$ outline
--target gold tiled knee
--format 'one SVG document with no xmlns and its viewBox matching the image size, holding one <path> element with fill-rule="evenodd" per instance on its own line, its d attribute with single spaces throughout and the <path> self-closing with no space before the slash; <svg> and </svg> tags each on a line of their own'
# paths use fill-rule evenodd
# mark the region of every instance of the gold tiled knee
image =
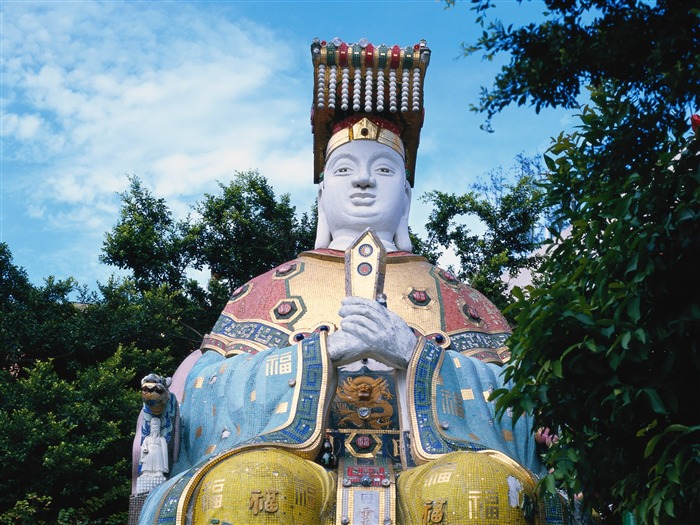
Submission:
<svg viewBox="0 0 700 525">
<path fill-rule="evenodd" d="M 398 479 L 398 491 L 399 523 L 406 525 L 428 525 L 436 522 L 445 525 L 461 525 L 491 523 L 502 525 L 525 525 L 533 523 L 535 516 L 534 501 L 535 481 L 529 472 L 505 455 L 492 451 L 477 452 L 454 452 L 401 474 Z"/>
<path fill-rule="evenodd" d="M 239 525 L 246 524 L 267 525 L 281 523 L 302 523 L 310 525 L 328 525 L 332 523 L 335 506 L 336 481 L 334 476 L 318 465 L 284 450 L 272 448 L 262 448 L 243 452 L 214 460 L 202 469 L 203 473 L 195 487 L 190 492 L 186 522 L 194 525 L 231 524 Z"/>
</svg>

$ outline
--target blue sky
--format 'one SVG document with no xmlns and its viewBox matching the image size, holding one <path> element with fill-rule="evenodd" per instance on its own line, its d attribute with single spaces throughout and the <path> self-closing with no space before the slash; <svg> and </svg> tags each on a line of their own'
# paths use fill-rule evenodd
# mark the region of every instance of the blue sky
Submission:
<svg viewBox="0 0 700 525">
<path fill-rule="evenodd" d="M 476 103 L 480 87 L 490 85 L 502 62 L 483 62 L 480 57 L 459 58 L 461 42 L 473 42 L 481 31 L 465 1 L 450 9 L 436 0 L 396 1 L 269 1 L 169 2 L 1 1 L 1 61 L 0 242 L 8 243 L 16 264 L 26 269 L 31 280 L 39 285 L 50 274 L 62 279 L 70 276 L 91 287 L 116 271 L 98 261 L 104 234 L 118 221 L 119 193 L 128 187 L 127 174 L 137 175 L 156 197 L 164 197 L 178 219 L 207 193 L 218 193 L 217 181 L 227 182 L 234 172 L 255 168 L 270 181 L 277 194 L 288 193 L 299 212 L 309 209 L 315 196 L 312 171 L 312 139 L 309 122 L 312 85 L 312 70 L 309 46 L 314 37 L 352 42 L 364 37 L 375 43 L 410 45 L 424 38 L 433 52 L 425 83 L 426 119 L 421 138 L 410 226 L 420 232 L 430 210 L 417 199 L 428 190 L 463 192 L 492 169 L 512 166 L 516 154 L 543 154 L 552 137 L 571 125 L 571 111 L 544 111 L 537 116 L 532 108 L 508 108 L 494 119 L 494 134 L 479 130 L 485 116 L 469 112 L 469 103 Z M 497 1 L 493 16 L 521 23 L 542 18 L 543 2 Z"/>
</svg>

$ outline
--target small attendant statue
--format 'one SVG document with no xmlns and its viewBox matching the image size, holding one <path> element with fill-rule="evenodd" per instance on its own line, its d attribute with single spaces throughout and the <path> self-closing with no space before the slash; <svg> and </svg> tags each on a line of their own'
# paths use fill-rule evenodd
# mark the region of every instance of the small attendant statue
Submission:
<svg viewBox="0 0 700 525">
<path fill-rule="evenodd" d="M 143 403 L 143 423 L 141 427 L 141 444 L 136 493 L 147 493 L 166 480 L 170 471 L 171 462 L 176 458 L 176 440 L 173 439 L 179 418 L 178 404 L 176 398 L 168 389 L 171 383 L 171 378 L 165 378 L 153 373 L 143 378 L 141 382 L 141 392 Z"/>
</svg>

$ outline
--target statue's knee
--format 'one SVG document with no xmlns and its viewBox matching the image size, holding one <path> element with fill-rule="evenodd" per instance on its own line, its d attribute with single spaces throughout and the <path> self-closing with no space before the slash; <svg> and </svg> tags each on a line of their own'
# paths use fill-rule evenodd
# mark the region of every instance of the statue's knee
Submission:
<svg viewBox="0 0 700 525">
<path fill-rule="evenodd" d="M 398 479 L 399 522 L 405 525 L 439 523 L 444 525 L 457 524 L 505 523 L 526 525 L 533 522 L 536 511 L 534 507 L 535 480 L 523 467 L 502 454 L 489 451 L 484 453 L 470 452 L 455 452 L 403 473 Z"/>
<path fill-rule="evenodd" d="M 325 525 L 331 523 L 335 507 L 335 477 L 316 464 L 300 458 L 284 450 L 272 448 L 263 448 L 238 453 L 216 460 L 202 469 L 204 472 L 196 486 L 190 491 L 191 495 L 187 506 L 188 522 L 194 525 L 207 525 L 214 523 L 246 524 L 251 523 L 299 523 Z"/>
</svg>

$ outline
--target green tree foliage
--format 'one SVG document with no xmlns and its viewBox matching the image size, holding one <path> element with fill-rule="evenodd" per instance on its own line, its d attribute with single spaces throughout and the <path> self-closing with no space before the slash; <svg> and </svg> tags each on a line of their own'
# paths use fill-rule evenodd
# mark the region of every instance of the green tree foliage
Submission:
<svg viewBox="0 0 700 525">
<path fill-rule="evenodd" d="M 75 289 L 76 284 L 71 278 L 64 281 L 48 278 L 43 287 L 36 287 L 31 284 L 25 271 L 15 266 L 8 245 L 0 242 L 0 342 L 2 350 L 0 357 L 0 369 L 16 369 L 39 358 L 73 353 L 69 344 L 72 334 L 71 322 L 76 312 L 74 307 L 68 299 L 68 294 Z"/>
<path fill-rule="evenodd" d="M 491 0 L 470 0 L 484 31 L 475 43 L 462 44 L 465 55 L 480 53 L 489 61 L 500 53 L 510 54 L 510 61 L 496 77 L 492 88 L 482 88 L 480 100 L 472 109 L 486 113 L 488 120 L 510 104 L 532 105 L 538 113 L 541 108 L 554 107 L 577 108 L 580 103 L 579 96 L 585 86 L 613 82 L 623 91 L 636 98 L 642 118 L 646 111 L 672 100 L 674 107 L 687 107 L 697 103 L 698 91 L 697 53 L 700 30 L 697 0 L 661 0 L 654 2 L 638 0 L 544 0 L 546 20 L 517 27 L 503 24 L 499 19 L 490 20 L 489 16 L 495 5 Z M 669 112 L 658 116 L 660 126 L 678 125 L 679 115 Z M 643 123 L 644 129 L 655 128 L 654 120 Z M 445 0 L 449 6 L 456 0 Z"/>
<path fill-rule="evenodd" d="M 204 334 L 212 327 L 231 292 L 247 280 L 295 256 L 301 251 L 312 247 L 315 234 L 315 210 L 298 218 L 287 194 L 277 197 L 265 178 L 252 171 L 237 173 L 228 185 L 220 184 L 221 194 L 208 195 L 194 207 L 198 218 L 175 221 L 165 199 L 156 199 L 137 177 L 130 177 L 130 188 L 120 195 L 122 202 L 119 221 L 105 237 L 101 261 L 130 272 L 130 277 L 122 280 L 115 278 L 100 288 L 101 298 L 90 303 L 109 302 L 110 308 L 101 312 L 105 319 L 105 326 L 119 327 L 119 319 L 127 316 L 132 322 L 122 325 L 130 331 L 117 336 L 121 342 L 138 344 L 140 348 L 168 347 L 182 358 L 198 347 Z M 201 269 L 210 268 L 213 277 L 205 287 L 185 276 L 188 268 Z"/>
<path fill-rule="evenodd" d="M 24 269 L 14 266 L 8 246 L 0 243 L 0 326 L 1 330 L 0 367 L 0 523 L 66 523 L 124 523 L 130 486 L 130 446 L 140 405 L 137 388 L 144 370 L 171 373 L 177 361 L 169 345 L 176 346 L 180 324 L 174 321 L 178 313 L 170 292 L 162 286 L 147 293 L 141 292 L 132 280 L 112 280 L 93 294 L 79 288 L 73 280 L 60 281 L 50 278 L 40 288 L 30 284 Z M 77 295 L 78 302 L 71 301 L 71 295 Z"/>
<path fill-rule="evenodd" d="M 133 437 L 135 416 L 138 412 L 140 401 L 136 389 L 127 387 L 134 379 L 134 369 L 126 363 L 145 364 L 141 352 L 132 348 L 122 348 L 101 363 L 81 369 L 73 381 L 59 376 L 51 360 L 39 361 L 19 374 L 0 369 L 0 458 L 3 474 L 0 478 L 0 523 L 9 525 L 26 523 L 49 524 L 116 524 L 126 522 L 126 503 L 130 490 L 130 459 L 128 455 Z M 159 352 L 158 359 L 168 366 L 168 357 Z"/>
<path fill-rule="evenodd" d="M 199 346 L 203 336 L 213 325 L 229 295 L 231 287 L 290 258 L 313 243 L 315 210 L 297 220 L 287 195 L 278 200 L 264 178 L 253 172 L 237 175 L 229 186 L 222 186 L 222 196 L 209 196 L 196 208 L 203 216 L 196 221 L 175 221 L 164 199 L 155 199 L 139 179 L 131 177 L 129 189 L 121 195 L 123 205 L 116 226 L 106 234 L 102 261 L 130 272 L 128 277 L 113 277 L 92 292 L 73 281 L 50 278 L 41 286 L 33 286 L 24 270 L 15 266 L 8 245 L 0 244 L 0 463 L 0 524 L 32 523 L 45 524 L 125 524 L 131 480 L 131 443 L 140 406 L 138 390 L 140 378 L 151 371 L 170 376 L 182 359 Z M 212 279 L 206 289 L 185 276 L 188 267 L 207 265 L 219 273 L 219 279 Z"/>
<path fill-rule="evenodd" d="M 113 278 L 106 283 L 98 286 L 99 292 L 89 297 L 89 303 L 85 303 L 86 315 L 84 319 L 87 324 L 85 332 L 81 339 L 86 352 L 93 353 L 104 356 L 111 355 L 119 344 L 133 344 L 144 350 L 159 348 L 169 348 L 173 355 L 183 358 L 198 347 L 209 322 L 213 322 L 216 317 L 208 313 L 211 307 L 207 296 L 200 300 L 183 290 L 173 290 L 164 284 L 151 289 L 142 290 L 132 278 Z"/>
<path fill-rule="evenodd" d="M 139 290 L 152 290 L 163 285 L 174 291 L 178 290 L 204 308 L 211 304 L 217 315 L 231 292 L 246 281 L 295 256 L 300 252 L 313 247 L 317 212 L 315 208 L 297 218 L 288 194 L 277 197 L 265 177 L 254 171 L 237 172 L 229 184 L 219 184 L 221 193 L 207 196 L 193 207 L 197 217 L 176 222 L 164 199 L 156 199 L 137 177 L 130 177 L 130 188 L 120 195 L 122 202 L 119 221 L 105 237 L 101 261 L 129 271 Z M 186 278 L 187 268 L 201 269 L 206 267 L 211 270 L 213 278 L 205 291 L 195 282 Z"/>
<path fill-rule="evenodd" d="M 518 328 L 510 344 L 517 367 L 510 371 L 516 387 L 498 401 L 501 407 L 511 406 L 536 411 L 537 424 L 559 429 L 560 441 L 547 452 L 554 471 L 548 480 L 551 488 L 559 481 L 573 492 L 583 491 L 596 506 L 613 503 L 619 508 L 636 512 L 640 521 L 652 523 L 689 522 L 700 502 L 700 423 L 691 379 L 700 369 L 700 301 L 697 295 L 700 283 L 695 261 L 700 253 L 700 181 L 698 141 L 668 140 L 655 163 L 629 171 L 601 170 L 600 161 L 604 148 L 602 131 L 630 117 L 628 104 L 611 104 L 607 94 L 594 91 L 592 98 L 600 107 L 584 109 L 582 131 L 559 137 L 547 162 L 554 168 L 548 186 L 551 200 L 566 203 L 562 214 L 572 222 L 571 235 L 555 242 L 540 270 L 544 280 L 542 287 L 519 294 L 516 306 Z"/>
<path fill-rule="evenodd" d="M 120 194 L 122 202 L 119 222 L 105 236 L 101 261 L 119 268 L 130 270 L 136 283 L 140 289 L 147 289 L 166 284 L 175 289 L 180 288 L 185 279 L 184 272 L 188 262 L 184 242 L 187 225 L 186 222 L 175 222 L 164 199 L 157 199 L 145 188 L 137 177 L 130 177 L 129 190 Z"/>
<path fill-rule="evenodd" d="M 700 205 L 698 141 L 688 139 L 688 116 L 700 106 L 700 4 L 696 1 L 545 1 L 549 13 L 542 23 L 513 28 L 496 21 L 486 23 L 492 4 L 479 0 L 472 2 L 486 30 L 476 44 L 465 46 L 466 53 L 481 51 L 489 58 L 502 51 L 512 58 L 475 108 L 490 117 L 511 103 L 534 105 L 536 110 L 546 106 L 578 107 L 581 87 L 588 85 L 591 103 L 580 109 L 580 130 L 558 136 L 546 160 L 551 173 L 546 184 L 549 202 L 558 206 L 558 219 L 571 225 L 569 235 L 556 239 L 541 269 L 543 285 L 522 291 L 511 314 L 517 317 L 517 329 L 510 343 L 515 365 L 507 370 L 515 388 L 496 395 L 499 408 L 534 411 L 536 424 L 558 429 L 560 440 L 546 452 L 553 471 L 543 482 L 550 491 L 559 485 L 583 493 L 587 504 L 633 514 L 641 523 L 692 523 L 700 503 L 700 423 L 691 382 L 700 369 L 698 350 L 700 310 L 696 293 L 700 284 L 695 265 L 700 246 Z"/>
<path fill-rule="evenodd" d="M 204 334 L 213 326 L 231 292 L 247 280 L 296 256 L 299 252 L 312 247 L 315 236 L 316 208 L 298 218 L 287 194 L 278 198 L 265 178 L 256 171 L 236 173 L 229 185 L 220 184 L 221 194 L 207 196 L 193 207 L 198 218 L 175 221 L 165 199 L 156 199 L 137 177 L 130 177 L 130 189 L 120 194 L 122 202 L 119 221 L 105 236 L 101 261 L 131 272 L 125 279 L 113 278 L 94 295 L 82 300 L 92 306 L 93 315 L 102 316 L 104 329 L 114 332 L 108 336 L 124 344 L 134 344 L 143 349 L 166 347 L 182 358 L 198 347 Z M 212 278 L 205 287 L 186 276 L 186 270 L 206 268 L 211 270 Z M 86 334 L 93 347 L 105 338 L 101 334 Z"/>
<path fill-rule="evenodd" d="M 522 156 L 517 156 L 517 164 L 507 172 L 499 168 L 489 173 L 489 182 L 475 184 L 474 190 L 460 196 L 433 190 L 422 197 L 433 206 L 426 228 L 428 235 L 427 245 L 434 249 L 451 249 L 459 259 L 458 277 L 483 293 L 501 309 L 512 302 L 505 277 L 516 277 L 520 271 L 534 269 L 539 258 L 532 253 L 541 244 L 545 214 L 544 191 L 538 186 L 544 175 L 544 168 L 537 159 L 529 159 Z M 483 234 L 473 233 L 462 220 L 469 217 L 476 218 L 485 229 Z"/>
<path fill-rule="evenodd" d="M 23 269 L 15 266 L 8 246 L 0 242 L 0 340 L 2 344 L 0 356 L 0 368 L 18 371 L 40 359 L 52 358 L 56 366 L 65 371 L 78 368 L 83 364 L 91 364 L 114 353 L 118 345 L 112 330 L 120 331 L 120 327 L 114 324 L 104 325 L 95 322 L 94 316 L 99 316 L 101 311 L 107 311 L 114 307 L 105 296 L 98 302 L 97 295 L 80 288 L 74 279 L 57 280 L 53 277 L 47 278 L 42 286 L 34 286 Z M 106 293 L 110 287 L 106 286 L 102 288 Z"/>
<path fill-rule="evenodd" d="M 303 250 L 312 248 L 315 235 L 315 212 L 304 214 L 300 220 L 296 219 L 294 206 L 290 204 L 289 194 L 284 194 L 278 200 L 266 179 L 256 171 L 236 173 L 234 179 L 226 185 L 220 183 L 221 195 L 208 195 L 195 208 L 200 218 L 193 223 L 189 230 L 190 248 L 196 268 L 208 266 L 216 278 L 225 282 L 231 292 L 251 278 L 297 256 Z"/>
<path fill-rule="evenodd" d="M 105 284 L 98 284 L 98 292 L 90 292 L 80 286 L 71 278 L 62 281 L 49 277 L 42 286 L 33 286 L 23 269 L 15 266 L 8 246 L 0 243 L 0 338 L 2 345 L 0 355 L 0 369 L 19 371 L 39 360 L 52 359 L 54 367 L 63 378 L 71 378 L 83 366 L 91 366 L 112 356 L 121 344 L 133 344 L 144 350 L 168 347 L 181 358 L 199 346 L 202 335 L 185 322 L 199 314 L 200 305 L 192 299 L 183 300 L 182 290 L 172 290 L 164 285 L 148 290 L 141 290 L 132 278 L 112 278 Z M 211 316 L 206 321 L 214 322 L 217 316 Z"/>
</svg>

